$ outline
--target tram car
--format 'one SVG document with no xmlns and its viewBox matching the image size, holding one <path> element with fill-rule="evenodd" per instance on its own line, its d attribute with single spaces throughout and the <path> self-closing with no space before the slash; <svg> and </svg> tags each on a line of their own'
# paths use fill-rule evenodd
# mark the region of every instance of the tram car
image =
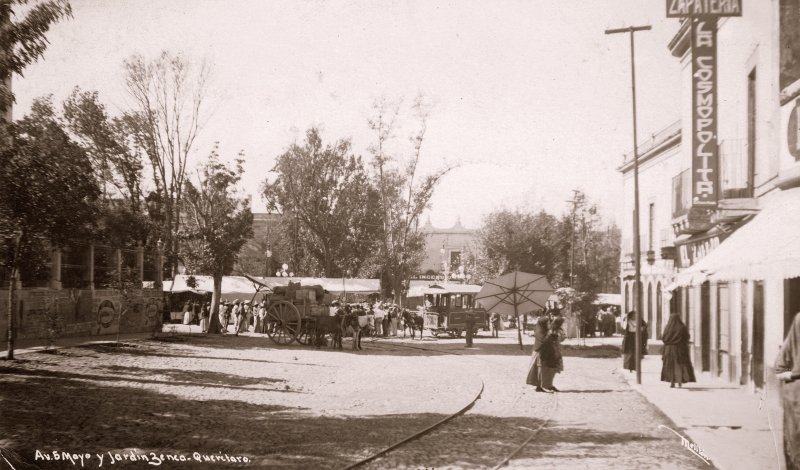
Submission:
<svg viewBox="0 0 800 470">
<path fill-rule="evenodd" d="M 277 286 L 273 288 L 272 294 L 266 297 L 268 304 L 264 321 L 267 335 L 275 343 L 285 345 L 296 341 L 307 346 L 313 342 L 316 329 L 317 318 L 330 315 L 330 304 L 333 297 L 319 285 L 307 286 L 302 286 L 298 283 L 290 282 L 288 286 Z"/>
<path fill-rule="evenodd" d="M 467 318 L 470 314 L 474 318 L 473 331 L 475 335 L 481 327 L 485 328 L 487 321 L 487 314 L 485 309 L 477 307 L 474 299 L 481 286 L 463 284 L 453 284 L 451 285 L 433 285 L 424 290 L 423 316 L 425 329 L 429 330 L 432 336 L 437 337 L 441 335 L 446 335 L 450 337 L 461 337 L 467 328 Z"/>
</svg>

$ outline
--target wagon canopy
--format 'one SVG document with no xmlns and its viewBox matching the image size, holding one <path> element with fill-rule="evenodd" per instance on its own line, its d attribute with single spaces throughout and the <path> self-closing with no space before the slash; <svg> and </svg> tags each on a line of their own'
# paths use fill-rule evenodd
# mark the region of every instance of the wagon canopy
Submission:
<svg viewBox="0 0 800 470">
<path fill-rule="evenodd" d="M 255 277 L 254 279 L 271 288 L 278 286 L 287 286 L 290 281 L 295 283 L 299 282 L 301 286 L 310 286 L 315 285 L 322 286 L 324 290 L 332 294 L 338 294 L 343 292 L 359 294 L 380 293 L 380 283 L 378 279 L 353 278 L 324 278 L 302 277 Z"/>
</svg>

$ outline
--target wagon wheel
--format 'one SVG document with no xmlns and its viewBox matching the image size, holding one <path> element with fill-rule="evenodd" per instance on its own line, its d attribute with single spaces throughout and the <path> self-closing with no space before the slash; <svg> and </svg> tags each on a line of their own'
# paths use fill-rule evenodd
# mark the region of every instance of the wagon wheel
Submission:
<svg viewBox="0 0 800 470">
<path fill-rule="evenodd" d="M 271 340 L 278 344 L 289 344 L 296 339 L 301 327 L 301 318 L 298 309 L 291 302 L 285 301 L 281 301 L 271 305 L 266 313 L 265 321 L 267 322 L 267 333 Z"/>
<path fill-rule="evenodd" d="M 304 345 L 311 345 L 315 339 L 316 333 L 316 318 L 305 318 L 301 320 L 301 326 L 296 338 L 298 342 Z"/>
<path fill-rule="evenodd" d="M 463 331 L 460 329 L 456 329 L 455 328 L 454 335 L 456 338 L 460 338 L 462 335 Z"/>
</svg>

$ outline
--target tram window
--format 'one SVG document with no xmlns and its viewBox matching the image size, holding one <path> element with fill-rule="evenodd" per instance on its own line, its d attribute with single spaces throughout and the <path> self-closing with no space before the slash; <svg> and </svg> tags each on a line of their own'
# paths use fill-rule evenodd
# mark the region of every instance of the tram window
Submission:
<svg viewBox="0 0 800 470">
<path fill-rule="evenodd" d="M 454 296 L 454 306 L 457 307 L 462 307 L 462 297 L 460 294 Z"/>
</svg>

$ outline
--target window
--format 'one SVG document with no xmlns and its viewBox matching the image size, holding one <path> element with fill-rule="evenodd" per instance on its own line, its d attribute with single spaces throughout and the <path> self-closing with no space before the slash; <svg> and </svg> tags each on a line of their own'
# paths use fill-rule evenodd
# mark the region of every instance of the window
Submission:
<svg viewBox="0 0 800 470">
<path fill-rule="evenodd" d="M 654 244 L 655 216 L 655 206 L 654 202 L 649 204 L 648 227 L 648 250 L 652 252 L 654 248 Z"/>
<path fill-rule="evenodd" d="M 757 136 L 756 127 L 757 110 L 756 107 L 756 69 L 754 68 L 748 76 L 748 91 L 747 140 L 748 138 L 747 147 L 747 190 L 748 192 L 747 197 L 753 197 L 755 171 L 756 145 Z"/>
</svg>

